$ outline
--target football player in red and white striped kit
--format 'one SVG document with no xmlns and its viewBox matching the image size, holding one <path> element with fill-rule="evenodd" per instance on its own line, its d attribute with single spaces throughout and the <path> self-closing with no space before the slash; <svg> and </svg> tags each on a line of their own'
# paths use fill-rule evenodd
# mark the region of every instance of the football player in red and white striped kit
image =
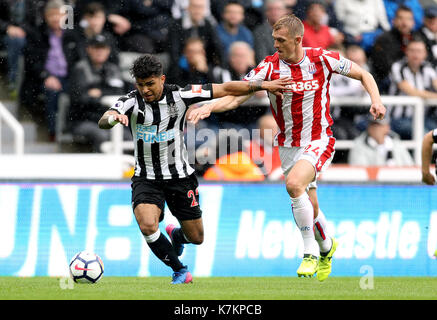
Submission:
<svg viewBox="0 0 437 320">
<path fill-rule="evenodd" d="M 326 234 L 326 219 L 318 205 L 316 191 L 316 179 L 318 174 L 330 164 L 334 154 L 335 139 L 331 129 L 333 121 L 330 115 L 330 101 L 329 88 L 332 74 L 337 73 L 360 81 L 370 96 L 372 104 L 369 111 L 375 119 L 383 119 L 386 111 L 382 103 L 377 85 L 371 74 L 338 53 L 318 48 L 302 47 L 304 27 L 300 19 L 293 15 L 285 15 L 273 25 L 273 36 L 276 53 L 265 58 L 257 67 L 247 74 L 245 80 L 255 82 L 266 81 L 291 76 L 292 82 L 283 93 L 282 97 L 269 94 L 271 111 L 279 127 L 279 132 L 275 139 L 279 149 L 283 171 L 286 178 L 286 188 L 292 200 L 292 211 L 297 225 L 302 235 L 304 244 L 304 258 L 296 273 L 300 276 L 311 277 L 316 273 L 320 281 L 326 280 L 331 271 L 331 260 L 338 242 Z M 214 103 L 200 107 L 193 112 L 188 119 L 194 123 L 209 116 L 211 112 L 221 112 L 236 108 L 251 96 L 250 95 L 237 97 L 227 96 Z"/>
</svg>

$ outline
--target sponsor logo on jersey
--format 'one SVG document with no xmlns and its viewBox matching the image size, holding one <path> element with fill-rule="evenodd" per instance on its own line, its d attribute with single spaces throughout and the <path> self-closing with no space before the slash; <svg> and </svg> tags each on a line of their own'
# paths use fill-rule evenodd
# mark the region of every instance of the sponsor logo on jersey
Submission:
<svg viewBox="0 0 437 320">
<path fill-rule="evenodd" d="M 157 125 L 149 126 L 138 124 L 137 123 L 136 137 L 139 141 L 141 139 L 146 143 L 157 143 L 169 141 L 174 139 L 175 135 L 174 133 L 174 129 L 171 129 L 167 131 L 161 132 L 157 132 Z"/>
<path fill-rule="evenodd" d="M 286 85 L 287 89 L 283 91 L 286 93 L 300 92 L 307 91 L 311 91 L 319 89 L 319 84 L 318 80 L 308 80 L 306 81 L 301 81 L 293 82 L 289 85 Z"/>
</svg>

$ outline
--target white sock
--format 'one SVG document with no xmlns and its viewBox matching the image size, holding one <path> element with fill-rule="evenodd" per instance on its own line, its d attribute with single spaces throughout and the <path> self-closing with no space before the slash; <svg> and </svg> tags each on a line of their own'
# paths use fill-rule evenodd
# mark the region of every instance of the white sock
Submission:
<svg viewBox="0 0 437 320">
<path fill-rule="evenodd" d="M 331 248 L 332 244 L 332 241 L 330 236 L 328 236 L 327 231 L 327 222 L 325 217 L 323 213 L 319 207 L 318 215 L 314 220 L 314 222 L 315 238 L 318 243 L 320 248 L 320 252 L 325 253 L 329 252 Z"/>
<path fill-rule="evenodd" d="M 152 243 L 156 241 L 160 236 L 161 233 L 159 228 L 156 232 L 148 236 L 147 235 L 143 235 L 147 243 Z"/>
<path fill-rule="evenodd" d="M 304 254 L 310 254 L 319 257 L 319 245 L 315 239 L 314 230 L 314 216 L 313 207 L 306 192 L 300 196 L 296 198 L 291 198 L 292 202 L 292 209 L 294 217 L 296 224 L 300 231 L 303 239 L 304 245 Z"/>
</svg>

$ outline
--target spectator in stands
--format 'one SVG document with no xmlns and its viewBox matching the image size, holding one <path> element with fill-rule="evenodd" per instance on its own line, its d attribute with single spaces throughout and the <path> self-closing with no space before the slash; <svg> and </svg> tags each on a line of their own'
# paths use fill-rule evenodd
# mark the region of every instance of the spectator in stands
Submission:
<svg viewBox="0 0 437 320">
<path fill-rule="evenodd" d="M 125 0 L 122 5 L 118 15 L 112 15 L 108 16 L 108 21 L 115 25 L 114 31 L 121 36 L 121 51 L 129 51 L 143 53 L 160 53 L 167 50 L 168 42 L 168 34 L 169 26 L 172 20 L 171 9 L 174 0 L 162 0 L 158 1 L 148 0 Z"/>
<path fill-rule="evenodd" d="M 189 5 L 190 0 L 174 0 L 171 11 L 173 19 L 178 20 L 182 19 L 183 16 L 187 14 L 187 12 Z M 214 17 L 211 12 L 211 4 L 210 0 L 204 0 L 205 4 L 205 19 L 209 20 L 209 22 L 215 26 L 217 23 L 216 19 Z"/>
<path fill-rule="evenodd" d="M 391 70 L 391 79 L 392 81 L 389 93 L 391 95 L 404 95 L 415 96 L 423 98 L 437 98 L 437 72 L 433 67 L 426 59 L 427 53 L 425 43 L 420 39 L 412 39 L 407 46 L 406 53 L 406 57 L 394 63 Z M 400 106 L 389 106 L 387 112 L 390 117 L 393 130 L 399 134 L 404 139 L 409 139 L 412 135 L 412 119 L 414 111 L 412 106 Z M 429 130 L 437 126 L 435 114 L 435 108 L 431 107 L 427 109 L 425 120 L 425 128 Z"/>
<path fill-rule="evenodd" d="M 387 14 L 388 21 L 394 26 L 394 21 L 398 8 L 405 6 L 411 9 L 411 11 L 414 17 L 414 30 L 418 29 L 422 26 L 424 13 L 422 6 L 419 0 L 383 0 L 384 4 L 385 10 Z"/>
<path fill-rule="evenodd" d="M 244 22 L 243 22 L 245 26 L 252 30 L 258 25 L 262 23 L 263 17 L 263 0 L 210 0 L 211 4 L 211 11 L 214 16 L 219 23 L 223 21 L 223 15 L 225 8 L 229 2 L 234 2 L 239 3 L 243 7 L 245 15 Z"/>
<path fill-rule="evenodd" d="M 422 27 L 415 34 L 415 36 L 419 37 L 425 42 L 427 50 L 428 55 L 427 56 L 429 61 L 437 68 L 437 5 L 435 4 L 426 8 L 425 11 L 424 23 Z"/>
<path fill-rule="evenodd" d="M 177 83 L 183 87 L 188 84 L 204 84 L 210 82 L 212 75 L 212 71 L 214 67 L 208 60 L 204 44 L 200 38 L 190 38 L 186 40 L 183 52 L 184 57 L 186 61 L 186 64 L 179 65 L 172 67 L 172 73 L 168 75 L 169 81 Z"/>
<path fill-rule="evenodd" d="M 73 68 L 76 63 L 86 57 L 86 41 L 98 35 L 103 35 L 109 43 L 111 47 L 111 54 L 109 60 L 118 65 L 118 48 L 115 39 L 110 32 L 103 30 L 106 22 L 106 15 L 104 6 L 97 2 L 92 2 L 83 9 L 83 16 L 79 24 L 79 26 L 73 29 L 66 30 L 63 40 L 63 45 L 69 69 Z"/>
<path fill-rule="evenodd" d="M 430 172 L 430 164 L 433 153 L 433 144 L 437 142 L 437 128 L 428 132 L 424 137 L 422 143 L 421 165 L 422 171 L 422 181 L 429 185 L 434 185 L 436 180 L 435 176 Z M 437 173 L 437 165 L 436 167 L 436 175 Z"/>
<path fill-rule="evenodd" d="M 76 64 L 72 71 L 70 82 L 70 99 L 71 103 L 69 115 L 68 124 L 75 140 L 80 141 L 85 140 L 88 145 L 89 143 L 95 152 L 99 152 L 101 143 L 110 139 L 110 131 L 100 130 L 98 126 L 98 121 L 103 113 L 109 108 L 101 102 L 101 97 L 109 95 L 122 95 L 124 91 L 124 84 L 121 78 L 121 71 L 117 65 L 109 62 L 111 47 L 110 41 L 101 34 L 87 40 L 86 47 L 87 58 L 80 61 Z"/>
<path fill-rule="evenodd" d="M 398 135 L 391 131 L 388 120 L 375 120 L 370 117 L 367 130 L 354 140 L 354 145 L 349 154 L 349 165 L 366 166 L 412 166 L 414 163 L 412 158 L 405 146 L 402 143 Z"/>
<path fill-rule="evenodd" d="M 196 37 L 201 39 L 205 45 L 205 49 L 208 60 L 215 65 L 222 65 L 222 52 L 223 50 L 221 42 L 216 33 L 214 25 L 206 17 L 206 10 L 207 0 L 189 0 L 189 4 L 181 19 L 175 21 L 171 24 L 169 34 L 169 48 L 171 59 L 171 64 L 175 66 L 180 64 L 187 64 L 186 60 L 182 59 L 182 52 L 187 39 Z"/>
<path fill-rule="evenodd" d="M 337 18 L 343 22 L 344 31 L 352 36 L 355 44 L 357 44 L 364 48 L 365 51 L 369 51 L 373 45 L 377 36 L 384 31 L 389 31 L 391 27 L 386 14 L 383 0 L 336 0 L 334 5 Z"/>
<path fill-rule="evenodd" d="M 16 98 L 18 85 L 17 81 L 18 69 L 18 62 L 26 42 L 26 31 L 25 22 L 26 15 L 24 1 L 16 0 L 13 1 L 3 0 L 0 3 L 0 34 L 7 52 L 8 89 L 11 98 Z"/>
<path fill-rule="evenodd" d="M 287 13 L 287 10 L 285 5 L 284 0 L 265 0 L 265 12 L 266 20 L 260 25 L 255 28 L 253 33 L 254 37 L 254 45 L 256 56 L 256 64 L 263 60 L 266 56 L 273 55 L 276 51 L 274 47 L 274 42 L 272 36 L 272 27 L 279 18 Z"/>
<path fill-rule="evenodd" d="M 61 27 L 61 22 L 64 18 L 62 11 L 63 1 L 57 0 L 50 0 L 46 5 L 44 12 L 45 20 L 45 24 L 40 28 L 28 32 L 27 41 L 27 45 L 24 51 L 25 64 L 24 69 L 24 77 L 20 92 L 20 101 L 32 114 L 41 116 L 45 114 L 49 137 L 50 142 L 55 140 L 55 125 L 59 94 L 66 90 L 68 71 L 67 62 L 63 51 L 62 44 L 64 31 Z M 43 106 L 42 110 L 38 109 L 37 102 L 39 94 L 43 96 Z"/>
<path fill-rule="evenodd" d="M 357 127 L 360 122 L 360 118 L 365 117 L 365 121 L 367 124 L 367 115 L 368 111 L 366 107 L 361 108 L 356 106 L 348 106 L 340 107 L 334 105 L 331 110 L 332 116 L 336 125 L 333 127 L 333 131 L 336 138 L 342 140 L 348 140 L 356 138 L 359 134 L 359 130 Z M 366 92 L 360 82 L 356 80 L 336 74 L 333 74 L 331 81 L 330 93 L 332 97 L 359 97 L 364 96 Z M 369 71 L 366 55 L 363 49 L 356 45 L 352 45 L 342 52 L 341 50 L 329 49 L 335 51 L 339 51 L 344 56 L 354 62 L 365 70 Z M 365 129 L 364 125 L 361 131 Z"/>
<path fill-rule="evenodd" d="M 254 45 L 254 42 L 252 33 L 247 27 L 243 25 L 245 15 L 244 8 L 239 2 L 235 1 L 229 1 L 225 5 L 223 13 L 223 19 L 221 23 L 217 26 L 217 32 L 223 46 L 223 56 L 225 57 L 228 55 L 231 44 L 236 41 L 244 41 L 248 43 L 253 49 Z"/>
<path fill-rule="evenodd" d="M 243 151 L 243 139 L 235 133 L 230 133 L 228 134 L 224 134 L 219 136 L 216 148 L 217 159 L 214 165 L 207 169 L 203 177 L 206 180 L 235 181 L 261 181 L 265 179 L 264 175 L 260 168 L 253 162 L 247 153 Z"/>
<path fill-rule="evenodd" d="M 334 5 L 335 5 L 336 0 L 318 0 L 318 2 L 323 4 L 326 10 L 326 14 L 324 24 L 328 25 L 328 26 L 336 29 L 343 33 L 344 33 L 342 21 L 337 18 Z M 306 17 L 306 13 L 307 9 L 315 0 L 284 0 L 288 11 L 288 13 L 293 13 L 303 21 Z"/>
<path fill-rule="evenodd" d="M 388 77 L 390 72 L 390 68 L 394 62 L 404 57 L 405 48 L 412 37 L 412 31 L 414 27 L 414 22 L 413 13 L 409 7 L 403 6 L 399 6 L 396 12 L 396 15 L 393 21 L 393 28 L 389 31 L 382 33 L 376 40 L 373 48 L 370 54 L 370 63 L 373 74 L 381 92 L 387 94 L 390 81 Z"/>
<path fill-rule="evenodd" d="M 238 81 L 243 79 L 249 71 L 255 67 L 255 57 L 254 50 L 245 42 L 237 41 L 232 43 L 229 53 L 228 61 L 229 69 L 216 68 L 213 70 L 212 77 L 212 82 L 220 83 L 230 81 L 236 80 Z M 260 102 L 262 98 L 265 98 L 265 92 L 260 92 L 256 94 L 256 98 L 247 102 L 247 106 L 238 110 L 231 110 L 221 113 L 215 113 L 211 119 L 206 119 L 206 121 L 214 121 L 218 126 L 220 128 L 231 128 L 242 129 L 240 128 L 255 129 L 257 126 L 257 121 L 262 115 L 266 113 L 269 103 L 267 101 L 265 105 L 251 105 L 251 101 Z M 209 126 L 213 126 L 211 122 Z"/>
<path fill-rule="evenodd" d="M 271 114 L 267 114 L 258 119 L 259 136 L 254 135 L 249 143 L 246 151 L 250 156 L 253 162 L 259 166 L 265 176 L 269 180 L 276 180 L 283 179 L 284 177 L 282 172 L 278 146 L 274 146 L 274 138 L 278 131 L 278 127 L 274 118 Z"/>
<path fill-rule="evenodd" d="M 344 40 L 344 35 L 336 29 L 329 27 L 326 23 L 328 18 L 324 4 L 320 1 L 312 1 L 308 6 L 306 10 L 306 17 L 303 22 L 305 30 L 303 41 L 303 47 L 320 47 L 326 49 L 333 45 L 341 45 Z"/>
<path fill-rule="evenodd" d="M 75 0 L 74 10 L 78 12 L 75 12 L 77 18 L 77 22 L 80 22 L 80 18 L 83 17 L 85 8 L 91 3 L 97 3 L 101 4 L 104 8 L 107 15 L 116 14 L 120 13 L 121 7 L 124 5 L 123 1 L 103 0 Z"/>
</svg>

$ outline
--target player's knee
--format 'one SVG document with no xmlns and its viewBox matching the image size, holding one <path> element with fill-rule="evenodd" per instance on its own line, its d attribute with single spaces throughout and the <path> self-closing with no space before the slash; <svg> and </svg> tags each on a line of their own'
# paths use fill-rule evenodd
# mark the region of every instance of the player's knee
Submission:
<svg viewBox="0 0 437 320">
<path fill-rule="evenodd" d="M 286 187 L 287 191 L 291 197 L 296 197 L 303 193 L 305 190 L 305 186 L 301 183 L 298 181 L 294 179 L 287 179 L 286 182 Z"/>
<path fill-rule="evenodd" d="M 141 231 L 144 235 L 149 235 L 153 234 L 157 231 L 159 226 L 153 221 L 142 221 L 139 223 L 139 227 Z"/>
<path fill-rule="evenodd" d="M 194 234 L 190 236 L 190 242 L 193 244 L 199 245 L 203 243 L 204 239 L 204 235 L 203 232 L 199 232 Z"/>
</svg>

